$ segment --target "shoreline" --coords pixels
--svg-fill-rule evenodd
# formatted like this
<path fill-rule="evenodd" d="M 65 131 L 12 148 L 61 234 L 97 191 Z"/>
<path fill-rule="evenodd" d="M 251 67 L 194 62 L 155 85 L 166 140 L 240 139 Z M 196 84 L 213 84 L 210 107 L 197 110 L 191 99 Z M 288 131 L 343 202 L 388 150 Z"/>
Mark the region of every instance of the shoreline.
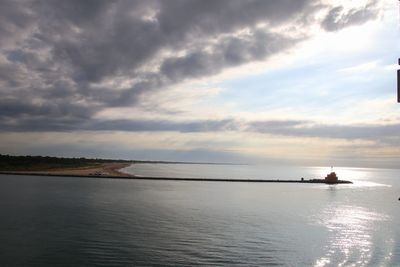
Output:
<path fill-rule="evenodd" d="M 127 163 L 113 162 L 111 163 L 103 163 L 99 165 L 81 167 L 79 168 L 64 168 L 51 170 L 31 171 L 0 171 L 0 174 L 19 175 L 47 176 L 55 176 L 78 177 L 87 177 L 102 178 L 100 177 L 109 178 L 113 177 L 120 178 L 125 178 L 134 177 L 134 176 L 123 172 L 120 170 L 131 165 L 133 163 Z"/>
<path fill-rule="evenodd" d="M 315 184 L 327 184 L 331 185 L 336 184 L 353 184 L 351 181 L 341 180 L 335 183 L 327 183 L 324 179 L 296 180 L 283 180 L 277 179 L 273 180 L 251 179 L 228 179 L 206 178 L 188 178 L 166 177 L 146 177 L 130 175 L 119 171 L 119 170 L 127 166 L 122 166 L 124 167 L 113 169 L 113 175 L 92 175 L 64 173 L 46 172 L 8 172 L 0 171 L 0 174 L 9 175 L 17 175 L 36 176 L 59 177 L 84 178 L 118 179 L 141 180 L 164 181 L 182 181 L 205 182 L 226 182 L 259 183 L 292 183 Z"/>

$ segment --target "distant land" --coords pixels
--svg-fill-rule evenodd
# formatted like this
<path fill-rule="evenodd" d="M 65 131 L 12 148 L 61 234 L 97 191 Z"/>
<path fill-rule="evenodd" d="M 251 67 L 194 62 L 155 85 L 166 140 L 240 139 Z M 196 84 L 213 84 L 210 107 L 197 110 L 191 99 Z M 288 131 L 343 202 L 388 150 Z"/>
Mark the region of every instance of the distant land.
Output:
<path fill-rule="evenodd" d="M 75 158 L 40 156 L 33 156 L 29 155 L 25 156 L 20 156 L 4 155 L 0 154 L 0 171 L 51 171 L 68 169 L 83 168 L 98 167 L 105 164 L 118 163 L 132 164 L 137 163 L 164 164 L 204 164 L 211 165 L 209 164 L 220 165 L 244 165 L 242 164 L 228 163 L 194 162 L 170 161 L 160 161 L 138 160 L 108 159 L 79 157 Z"/>
<path fill-rule="evenodd" d="M 78 168 L 99 166 L 104 163 L 118 162 L 119 163 L 127 163 L 131 161 L 123 160 L 97 159 L 77 158 L 49 157 L 50 156 L 21 156 L 1 155 L 0 153 L 0 171 L 45 171 L 70 168 Z"/>
<path fill-rule="evenodd" d="M 129 160 L 97 159 L 77 158 L 65 158 L 42 156 L 20 156 L 0 155 L 0 174 L 26 175 L 43 176 L 57 176 L 80 177 L 107 178 L 161 180 L 199 181 L 228 182 L 246 182 L 269 183 L 313 183 L 336 184 L 348 184 L 353 182 L 342 180 L 338 180 L 335 173 L 329 174 L 325 179 L 297 180 L 281 180 L 277 179 L 273 180 L 247 179 L 231 179 L 199 178 L 151 177 L 140 177 L 122 172 L 121 169 L 136 163 L 175 164 L 214 164 L 237 165 L 229 163 L 208 163 L 164 161 L 151 161 Z M 334 176 L 334 182 L 327 178 Z"/>
<path fill-rule="evenodd" d="M 76 158 L 54 157 L 46 156 L 33 156 L 29 155 L 25 156 L 20 156 L 4 155 L 0 154 L 0 174 L 29 175 L 59 176 L 80 177 L 116 178 L 130 179 L 137 178 L 133 175 L 122 172 L 120 170 L 133 164 L 139 163 L 142 164 L 185 164 L 232 165 L 238 165 L 240 164 L 228 163 L 189 162 L 173 161 L 159 161 L 137 160 L 110 159 L 92 158 L 86 158 L 82 157 Z"/>

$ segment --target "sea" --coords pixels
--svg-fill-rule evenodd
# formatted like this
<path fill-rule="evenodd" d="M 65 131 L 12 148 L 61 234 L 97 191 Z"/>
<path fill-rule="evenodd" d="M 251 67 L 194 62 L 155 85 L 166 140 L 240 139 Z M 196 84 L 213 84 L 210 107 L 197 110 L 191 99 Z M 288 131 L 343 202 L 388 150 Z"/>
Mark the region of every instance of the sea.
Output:
<path fill-rule="evenodd" d="M 353 184 L 328 185 L 324 184 L 250 183 L 190 181 L 163 181 L 90 178 L 0 175 L 0 266 L 400 266 L 400 170 L 391 169 L 354 168 L 334 167 L 335 171 L 341 180 L 351 180 Z M 331 167 L 314 167 L 246 165 L 170 164 L 133 164 L 122 171 L 140 176 L 247 179 L 307 179 L 322 178 L 331 171 Z"/>

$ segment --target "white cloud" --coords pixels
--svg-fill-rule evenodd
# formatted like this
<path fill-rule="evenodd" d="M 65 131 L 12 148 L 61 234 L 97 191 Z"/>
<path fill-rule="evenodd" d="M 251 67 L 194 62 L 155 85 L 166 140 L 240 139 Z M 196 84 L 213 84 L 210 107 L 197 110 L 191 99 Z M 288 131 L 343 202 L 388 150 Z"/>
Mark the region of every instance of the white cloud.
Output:
<path fill-rule="evenodd" d="M 339 68 L 338 72 L 343 72 L 351 74 L 354 73 L 365 72 L 373 70 L 377 68 L 379 62 L 377 59 L 376 61 L 372 61 L 364 63 L 349 67 L 340 69 Z"/>

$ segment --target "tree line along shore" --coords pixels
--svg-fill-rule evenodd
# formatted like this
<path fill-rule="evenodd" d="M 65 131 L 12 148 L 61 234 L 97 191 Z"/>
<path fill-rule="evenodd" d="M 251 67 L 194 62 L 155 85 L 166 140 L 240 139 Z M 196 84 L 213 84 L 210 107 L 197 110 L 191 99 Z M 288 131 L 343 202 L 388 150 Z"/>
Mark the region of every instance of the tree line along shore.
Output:
<path fill-rule="evenodd" d="M 82 157 L 78 158 L 65 158 L 61 157 L 39 156 L 21 156 L 1 155 L 0 153 L 0 171 L 44 171 L 62 169 L 84 168 L 91 167 L 96 167 L 100 166 L 105 163 L 130 163 L 133 161 L 123 160 L 99 159 L 100 158 L 91 159 Z"/>

